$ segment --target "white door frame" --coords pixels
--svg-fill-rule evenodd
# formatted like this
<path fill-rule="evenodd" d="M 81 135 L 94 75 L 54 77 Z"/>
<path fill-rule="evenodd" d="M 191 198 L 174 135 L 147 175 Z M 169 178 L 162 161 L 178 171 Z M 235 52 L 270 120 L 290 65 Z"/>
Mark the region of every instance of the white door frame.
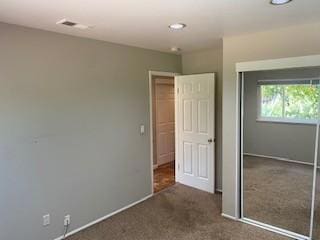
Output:
<path fill-rule="evenodd" d="M 172 77 L 174 78 L 175 76 L 180 75 L 180 73 L 170 72 L 154 71 L 150 70 L 149 73 L 149 121 L 150 127 L 149 131 L 150 137 L 150 150 L 151 178 L 151 193 L 154 194 L 153 181 L 154 183 L 154 169 L 153 162 L 154 158 L 153 154 L 154 150 L 153 149 L 153 140 L 154 136 L 153 135 L 153 105 L 153 101 L 152 80 L 153 76 Z M 175 115 L 176 113 L 177 105 L 177 101 L 175 99 Z M 176 96 L 176 83 L 174 81 L 175 94 L 175 98 Z M 177 128 L 176 122 L 175 120 L 175 132 Z M 177 142 L 175 137 L 175 149 L 176 147 L 176 142 Z"/>
<path fill-rule="evenodd" d="M 312 198 L 310 231 L 309 236 L 305 236 L 270 225 L 248 219 L 243 216 L 243 176 L 242 172 L 243 156 L 243 110 L 242 106 L 243 100 L 243 95 L 241 91 L 243 90 L 244 73 L 253 71 L 274 70 L 289 69 L 311 67 L 320 67 L 320 55 L 309 55 L 311 56 L 306 56 L 287 58 L 276 59 L 236 63 L 237 81 L 236 114 L 236 169 L 236 189 L 235 215 L 235 219 L 267 230 L 298 239 L 309 239 L 312 235 L 312 231 L 314 208 L 316 173 L 313 177 L 313 181 Z M 314 156 L 314 172 L 316 172 L 317 164 L 317 154 Z M 318 119 L 317 126 L 317 132 L 316 143 L 319 138 L 318 134 L 320 121 Z M 318 143 L 315 148 L 316 153 L 318 152 Z"/>

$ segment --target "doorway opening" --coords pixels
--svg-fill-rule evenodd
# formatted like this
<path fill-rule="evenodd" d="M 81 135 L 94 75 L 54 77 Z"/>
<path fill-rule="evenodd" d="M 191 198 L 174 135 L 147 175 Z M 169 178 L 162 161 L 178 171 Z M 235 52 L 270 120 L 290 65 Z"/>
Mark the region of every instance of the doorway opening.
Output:
<path fill-rule="evenodd" d="M 215 77 L 215 73 L 209 73 L 177 76 L 180 74 L 149 71 L 149 78 L 150 129 L 151 161 L 151 193 L 158 192 L 178 182 L 188 186 L 212 193 L 214 193 L 215 186 L 214 177 L 215 160 L 214 131 L 214 107 Z"/>
<path fill-rule="evenodd" d="M 152 110 L 151 112 L 152 116 L 152 142 L 153 154 L 152 158 L 153 172 L 153 192 L 155 193 L 167 188 L 175 184 L 175 97 L 174 74 L 168 73 L 154 72 L 151 76 L 150 80 L 151 82 Z"/>

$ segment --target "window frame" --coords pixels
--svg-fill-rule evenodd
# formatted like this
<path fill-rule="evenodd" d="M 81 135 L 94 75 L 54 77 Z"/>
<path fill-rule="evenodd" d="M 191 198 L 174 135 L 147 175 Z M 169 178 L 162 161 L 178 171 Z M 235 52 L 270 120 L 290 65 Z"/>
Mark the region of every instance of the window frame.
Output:
<path fill-rule="evenodd" d="M 316 125 L 318 120 L 316 119 L 301 119 L 296 118 L 276 117 L 267 117 L 261 116 L 261 90 L 262 92 L 261 86 L 266 86 L 266 84 L 257 84 L 257 116 L 256 121 L 258 122 L 275 123 L 294 124 L 312 125 Z M 320 80 L 317 78 L 311 78 L 309 79 L 293 79 L 290 81 L 302 81 L 307 80 L 311 82 L 315 80 Z M 276 81 L 286 81 L 289 79 L 280 79 Z M 265 80 L 259 80 L 262 81 L 267 81 Z M 271 80 L 274 81 L 276 80 Z M 283 103 L 284 105 L 284 100 Z"/>

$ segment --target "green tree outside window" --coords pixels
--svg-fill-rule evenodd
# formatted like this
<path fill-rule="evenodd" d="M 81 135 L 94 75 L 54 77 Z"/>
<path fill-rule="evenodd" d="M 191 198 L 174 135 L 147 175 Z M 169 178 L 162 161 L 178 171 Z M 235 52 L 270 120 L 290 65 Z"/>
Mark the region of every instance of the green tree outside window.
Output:
<path fill-rule="evenodd" d="M 261 108 L 260 114 L 262 118 L 280 118 L 292 120 L 316 120 L 318 117 L 318 113 L 320 98 L 320 85 L 310 84 L 292 84 L 288 85 L 260 85 L 261 101 Z"/>

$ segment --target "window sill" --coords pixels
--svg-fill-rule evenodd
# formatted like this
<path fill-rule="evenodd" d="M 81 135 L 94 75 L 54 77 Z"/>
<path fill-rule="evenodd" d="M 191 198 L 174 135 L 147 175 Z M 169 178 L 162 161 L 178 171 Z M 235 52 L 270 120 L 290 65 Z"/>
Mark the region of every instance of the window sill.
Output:
<path fill-rule="evenodd" d="M 274 123 L 285 124 L 289 124 L 306 125 L 317 125 L 317 121 L 307 121 L 284 119 L 265 118 L 257 118 L 256 120 L 257 122 Z"/>

